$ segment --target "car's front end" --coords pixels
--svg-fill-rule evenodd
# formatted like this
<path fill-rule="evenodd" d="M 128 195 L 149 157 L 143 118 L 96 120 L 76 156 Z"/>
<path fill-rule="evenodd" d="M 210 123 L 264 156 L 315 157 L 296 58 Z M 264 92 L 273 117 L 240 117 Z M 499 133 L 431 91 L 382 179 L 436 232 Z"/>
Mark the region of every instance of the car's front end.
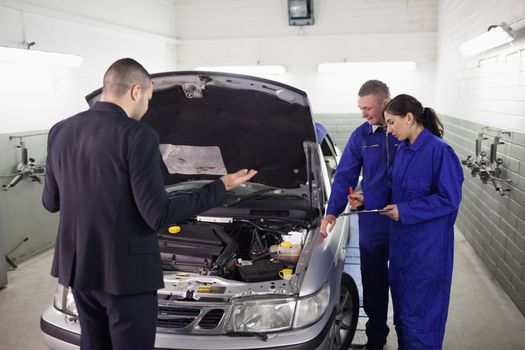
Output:
<path fill-rule="evenodd" d="M 193 191 L 221 175 L 243 168 L 254 168 L 259 172 L 252 181 L 228 193 L 224 204 L 158 232 L 165 287 L 158 291 L 158 318 L 155 348 L 162 349 L 337 349 L 348 345 L 354 335 L 357 310 L 354 290 L 348 287 L 348 276 L 342 278 L 349 223 L 347 217 L 341 218 L 330 236 L 324 239 L 318 230 L 330 189 L 330 182 L 321 149 L 317 141 L 308 101 L 304 92 L 282 84 L 256 78 L 217 73 L 193 72 L 180 72 L 153 75 L 154 91 L 150 106 L 143 120 L 158 131 L 163 162 L 161 166 L 167 190 L 170 196 Z M 59 286 L 54 303 L 42 315 L 41 326 L 46 344 L 53 349 L 77 348 L 81 334 L 73 299 L 69 290 Z M 99 91 L 89 96 L 90 104 L 98 98 Z"/>

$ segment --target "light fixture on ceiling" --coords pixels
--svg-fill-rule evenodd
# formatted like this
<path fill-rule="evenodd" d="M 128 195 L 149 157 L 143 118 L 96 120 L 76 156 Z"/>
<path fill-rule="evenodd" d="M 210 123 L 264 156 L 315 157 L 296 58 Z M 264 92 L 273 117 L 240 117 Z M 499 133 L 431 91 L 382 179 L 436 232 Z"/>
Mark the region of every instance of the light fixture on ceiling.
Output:
<path fill-rule="evenodd" d="M 384 72 L 399 72 L 416 71 L 416 62 L 410 61 L 384 61 L 382 62 L 349 62 L 327 63 L 322 63 L 318 65 L 318 71 L 321 73 L 348 73 L 371 72 L 375 72 L 379 71 Z"/>
<path fill-rule="evenodd" d="M 461 45 L 459 49 L 461 53 L 465 56 L 471 56 L 491 49 L 502 45 L 511 42 L 514 38 L 514 34 L 511 27 L 503 22 L 502 24 L 498 25 L 493 25 L 488 28 L 488 31 L 469 40 L 465 42 Z"/>
<path fill-rule="evenodd" d="M 25 43 L 26 49 L 5 47 L 0 47 L 0 62 L 5 62 L 22 63 L 33 64 L 52 65 L 68 67 L 78 67 L 82 65 L 83 61 L 83 57 L 76 55 L 34 50 L 29 48 L 35 44 L 34 43 Z"/>
<path fill-rule="evenodd" d="M 288 1 L 289 26 L 296 26 L 313 25 L 314 23 L 313 0 L 288 0 Z"/>
<path fill-rule="evenodd" d="M 204 71 L 210 71 L 231 73 L 251 75 L 276 75 L 285 74 L 286 70 L 285 66 L 281 65 L 247 65 L 243 66 L 218 66 L 200 67 L 196 67 L 195 70 Z"/>

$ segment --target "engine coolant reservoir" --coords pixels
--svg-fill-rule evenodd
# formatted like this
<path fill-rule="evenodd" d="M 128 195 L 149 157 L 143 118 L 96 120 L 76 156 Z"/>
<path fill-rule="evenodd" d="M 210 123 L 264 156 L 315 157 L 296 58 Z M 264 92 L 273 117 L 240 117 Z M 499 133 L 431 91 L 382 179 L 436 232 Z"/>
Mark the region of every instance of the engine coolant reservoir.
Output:
<path fill-rule="evenodd" d="M 270 246 L 269 250 L 271 254 L 271 258 L 295 264 L 298 260 L 302 250 L 301 244 L 293 244 L 288 241 L 284 241 L 278 245 L 274 245 Z"/>

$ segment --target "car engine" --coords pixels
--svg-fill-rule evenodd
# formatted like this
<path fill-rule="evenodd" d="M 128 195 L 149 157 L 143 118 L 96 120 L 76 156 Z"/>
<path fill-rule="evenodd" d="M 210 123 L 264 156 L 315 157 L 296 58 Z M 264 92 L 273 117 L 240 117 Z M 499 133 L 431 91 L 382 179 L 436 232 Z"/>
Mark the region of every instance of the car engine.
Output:
<path fill-rule="evenodd" d="M 301 253 L 301 246 L 309 229 L 303 225 L 285 224 L 281 221 L 257 223 L 247 219 L 240 219 L 228 223 L 186 222 L 169 228 L 159 233 L 159 242 L 163 267 L 164 271 L 175 271 L 193 273 L 208 276 L 217 276 L 233 280 L 248 282 L 266 281 L 279 279 L 279 271 L 285 268 L 294 267 Z"/>

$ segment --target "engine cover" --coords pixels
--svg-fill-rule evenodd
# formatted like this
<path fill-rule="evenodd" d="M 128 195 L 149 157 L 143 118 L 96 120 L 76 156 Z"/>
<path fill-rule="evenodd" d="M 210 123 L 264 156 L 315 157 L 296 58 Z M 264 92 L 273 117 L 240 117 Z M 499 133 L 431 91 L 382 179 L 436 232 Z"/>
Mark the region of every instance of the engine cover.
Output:
<path fill-rule="evenodd" d="M 238 249 L 237 243 L 219 226 L 207 223 L 190 223 L 180 225 L 181 231 L 177 234 L 170 234 L 165 231 L 159 234 L 159 242 L 161 254 L 161 258 L 164 269 L 187 272 L 214 274 L 223 269 L 227 263 L 234 259 Z"/>

